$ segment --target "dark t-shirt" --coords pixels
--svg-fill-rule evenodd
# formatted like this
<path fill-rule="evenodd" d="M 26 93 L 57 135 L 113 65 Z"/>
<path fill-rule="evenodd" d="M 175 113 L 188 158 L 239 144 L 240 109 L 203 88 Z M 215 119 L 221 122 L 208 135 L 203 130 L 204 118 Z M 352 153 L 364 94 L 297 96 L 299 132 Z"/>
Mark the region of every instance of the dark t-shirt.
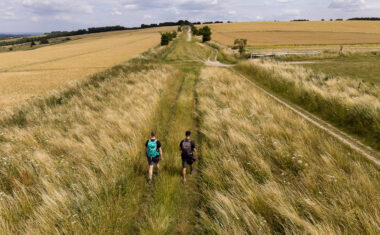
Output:
<path fill-rule="evenodd" d="M 159 140 L 157 140 L 157 151 L 159 154 L 159 149 L 161 148 L 161 144 Z M 146 148 L 148 145 L 149 140 L 147 140 L 145 146 Z M 152 141 L 154 141 L 154 139 L 150 139 Z"/>
<path fill-rule="evenodd" d="M 180 148 L 181 149 L 182 149 L 182 145 L 184 141 L 190 141 L 191 143 L 191 148 L 192 152 L 193 152 L 196 146 L 195 147 L 195 142 L 191 140 L 190 140 L 185 139 L 181 141 L 179 146 Z M 188 157 L 190 156 L 188 156 L 184 153 L 182 151 L 181 156 L 183 158 Z M 194 154 L 189 155 L 191 156 Z"/>

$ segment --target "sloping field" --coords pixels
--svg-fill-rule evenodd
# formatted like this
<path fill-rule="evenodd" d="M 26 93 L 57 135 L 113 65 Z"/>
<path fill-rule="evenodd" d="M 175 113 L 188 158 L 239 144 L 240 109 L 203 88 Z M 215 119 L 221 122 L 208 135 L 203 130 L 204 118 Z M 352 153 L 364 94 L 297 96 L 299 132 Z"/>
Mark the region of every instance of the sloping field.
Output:
<path fill-rule="evenodd" d="M 106 69 L 125 61 L 155 46 L 159 43 L 160 37 L 158 30 L 168 30 L 171 28 L 160 28 L 156 29 L 104 33 L 73 37 L 73 39 L 79 39 L 67 43 L 41 48 L 36 50 L 12 52 L 0 54 L 0 106 L 15 103 L 56 88 L 72 80 L 77 80 Z"/>
<path fill-rule="evenodd" d="M 341 22 L 253 22 L 241 23 L 219 24 L 214 24 L 210 25 L 213 31 L 213 39 L 225 45 L 233 45 L 234 40 L 238 38 L 247 38 L 249 46 L 260 46 L 299 45 L 316 45 L 339 44 L 369 44 L 380 43 L 380 22 L 345 21 Z"/>

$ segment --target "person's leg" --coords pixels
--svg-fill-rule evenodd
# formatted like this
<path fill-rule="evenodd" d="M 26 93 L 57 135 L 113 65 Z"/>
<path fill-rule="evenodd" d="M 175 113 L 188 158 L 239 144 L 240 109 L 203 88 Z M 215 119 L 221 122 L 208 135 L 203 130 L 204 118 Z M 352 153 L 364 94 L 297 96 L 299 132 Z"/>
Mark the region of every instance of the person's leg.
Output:
<path fill-rule="evenodd" d="M 149 180 L 152 180 L 153 170 L 153 164 L 151 165 L 149 165 Z"/>
<path fill-rule="evenodd" d="M 187 182 L 186 181 L 186 173 L 187 163 L 186 159 L 182 159 L 182 165 L 183 171 L 182 169 L 183 183 Z"/>
<path fill-rule="evenodd" d="M 157 168 L 157 172 L 155 173 L 159 174 L 160 167 L 160 163 L 157 163 L 156 166 Z"/>
<path fill-rule="evenodd" d="M 182 173 L 184 180 L 186 177 L 186 170 L 188 169 L 184 168 L 183 167 Z"/>

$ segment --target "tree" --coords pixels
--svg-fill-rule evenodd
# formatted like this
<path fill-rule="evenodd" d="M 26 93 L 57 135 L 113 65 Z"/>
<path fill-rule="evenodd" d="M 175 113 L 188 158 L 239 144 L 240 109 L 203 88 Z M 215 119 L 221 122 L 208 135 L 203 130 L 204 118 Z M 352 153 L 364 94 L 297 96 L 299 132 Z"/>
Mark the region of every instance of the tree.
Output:
<path fill-rule="evenodd" d="M 205 42 L 210 41 L 211 39 L 211 35 L 212 33 L 210 27 L 206 26 L 203 26 L 205 27 L 199 29 L 199 35 L 202 35 L 203 37 L 202 41 Z"/>
<path fill-rule="evenodd" d="M 234 42 L 234 44 L 237 48 L 238 47 L 240 55 L 241 53 L 242 55 L 245 51 L 245 48 L 247 44 L 247 39 L 236 39 Z"/>
<path fill-rule="evenodd" d="M 33 40 L 32 39 L 30 47 L 32 47 L 36 45 L 35 41 Z"/>

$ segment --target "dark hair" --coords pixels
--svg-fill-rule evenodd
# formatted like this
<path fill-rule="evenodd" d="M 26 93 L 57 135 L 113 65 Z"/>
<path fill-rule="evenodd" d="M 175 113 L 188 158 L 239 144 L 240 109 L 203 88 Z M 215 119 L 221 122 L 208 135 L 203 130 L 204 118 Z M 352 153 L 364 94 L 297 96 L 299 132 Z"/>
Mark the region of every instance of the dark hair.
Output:
<path fill-rule="evenodd" d="M 185 137 L 189 137 L 191 135 L 191 131 L 186 131 L 185 135 L 187 136 Z"/>
<path fill-rule="evenodd" d="M 156 136 L 156 132 L 154 131 L 151 132 L 151 137 L 155 137 Z"/>

